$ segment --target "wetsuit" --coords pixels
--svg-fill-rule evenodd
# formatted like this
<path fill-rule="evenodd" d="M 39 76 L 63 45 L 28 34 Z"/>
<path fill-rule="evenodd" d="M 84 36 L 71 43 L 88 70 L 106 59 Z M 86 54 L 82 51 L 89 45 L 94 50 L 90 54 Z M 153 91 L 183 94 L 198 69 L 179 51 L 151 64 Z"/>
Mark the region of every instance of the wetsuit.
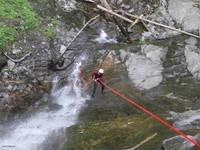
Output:
<path fill-rule="evenodd" d="M 92 73 L 92 78 L 94 82 L 93 87 L 92 97 L 96 96 L 95 95 L 96 90 L 99 83 L 101 86 L 101 93 L 104 94 L 104 86 L 99 80 L 103 81 L 103 74 L 99 73 L 100 72 L 96 71 Z"/>

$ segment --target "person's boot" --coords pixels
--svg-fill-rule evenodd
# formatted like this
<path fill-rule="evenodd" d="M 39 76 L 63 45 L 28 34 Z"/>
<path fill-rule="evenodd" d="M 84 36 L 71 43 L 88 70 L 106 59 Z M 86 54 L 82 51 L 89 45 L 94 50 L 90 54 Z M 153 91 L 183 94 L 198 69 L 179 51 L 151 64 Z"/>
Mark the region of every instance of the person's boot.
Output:
<path fill-rule="evenodd" d="M 102 87 L 101 92 L 102 96 L 103 95 L 105 94 L 104 89 L 104 87 Z"/>

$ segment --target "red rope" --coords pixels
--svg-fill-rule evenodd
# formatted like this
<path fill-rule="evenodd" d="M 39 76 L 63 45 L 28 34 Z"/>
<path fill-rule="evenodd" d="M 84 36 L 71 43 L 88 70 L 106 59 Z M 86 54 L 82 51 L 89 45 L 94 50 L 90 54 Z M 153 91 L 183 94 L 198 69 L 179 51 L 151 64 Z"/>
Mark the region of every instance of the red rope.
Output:
<path fill-rule="evenodd" d="M 125 100 L 129 103 L 141 110 L 145 113 L 161 123 L 162 124 L 167 127 L 171 130 L 173 131 L 181 137 L 193 144 L 197 147 L 200 148 L 200 143 L 199 143 L 195 140 L 188 136 L 177 128 L 170 124 L 160 117 L 149 110 L 145 108 L 145 107 L 134 101 L 129 98 L 115 89 L 112 88 L 106 84 L 104 82 L 100 81 L 103 85 L 113 93 L 118 96 L 124 99 Z"/>

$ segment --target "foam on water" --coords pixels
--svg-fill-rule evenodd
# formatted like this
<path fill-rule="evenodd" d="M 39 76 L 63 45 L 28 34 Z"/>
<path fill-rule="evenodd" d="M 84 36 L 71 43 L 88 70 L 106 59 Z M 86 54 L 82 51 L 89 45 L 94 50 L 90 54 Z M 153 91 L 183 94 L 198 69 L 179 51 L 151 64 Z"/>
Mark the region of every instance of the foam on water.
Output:
<path fill-rule="evenodd" d="M 104 30 L 101 30 L 99 37 L 98 37 L 93 41 L 95 41 L 99 43 L 117 43 L 116 39 L 112 38 L 110 38 Z"/>
<path fill-rule="evenodd" d="M 62 107 L 58 110 L 51 111 L 47 110 L 43 110 L 42 112 L 38 112 L 31 117 L 21 122 L 11 131 L 5 136 L 0 138 L 0 150 L 8 150 L 8 147 L 6 146 L 11 146 L 9 150 L 34 150 L 42 149 L 41 145 L 48 137 L 53 132 L 63 128 L 68 127 L 76 123 L 80 108 L 83 106 L 87 98 L 82 96 L 83 92 L 82 94 L 80 87 L 76 85 L 79 80 L 80 68 L 82 64 L 81 60 L 86 59 L 82 56 L 75 65 L 74 69 L 69 79 L 69 84 L 62 88 L 58 89 L 56 84 L 58 79 L 56 77 L 53 83 L 52 93 L 52 97 L 54 97 L 54 102 Z"/>

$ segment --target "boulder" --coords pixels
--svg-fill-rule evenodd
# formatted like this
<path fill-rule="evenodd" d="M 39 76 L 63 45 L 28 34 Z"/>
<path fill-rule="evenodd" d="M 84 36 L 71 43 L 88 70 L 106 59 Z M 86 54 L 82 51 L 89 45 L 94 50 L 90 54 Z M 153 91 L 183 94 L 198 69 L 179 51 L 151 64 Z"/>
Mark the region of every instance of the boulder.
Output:
<path fill-rule="evenodd" d="M 183 27 L 184 30 L 189 31 L 199 31 L 200 27 L 200 10 L 199 8 L 195 6 L 195 1 L 189 0 L 169 0 L 168 9 L 169 13 L 174 20 Z"/>
<path fill-rule="evenodd" d="M 186 141 L 182 138 L 180 136 L 176 136 L 171 138 L 170 138 L 163 141 L 163 149 L 166 150 L 195 150 L 195 149 L 194 145 Z M 196 140 L 198 141 L 200 140 L 200 136 L 198 133 L 198 135 L 191 137 L 193 136 L 189 136 Z"/>
<path fill-rule="evenodd" d="M 121 57 L 122 61 L 125 61 L 125 64 L 127 68 L 129 78 L 130 78 L 135 85 L 136 86 L 141 89 L 150 89 L 157 86 L 161 83 L 163 78 L 162 73 L 163 69 L 162 62 L 162 58 L 163 60 L 166 54 L 166 50 L 161 47 L 160 47 L 153 45 L 143 45 L 142 47 L 141 45 L 142 53 L 136 53 L 126 52 L 121 50 Z"/>
<path fill-rule="evenodd" d="M 196 129 L 200 129 L 200 117 L 199 112 L 200 114 L 200 109 L 198 110 L 192 110 L 186 111 L 182 113 L 173 115 L 174 124 L 173 125 L 182 130 Z"/>
<path fill-rule="evenodd" d="M 199 63 L 200 55 L 200 50 L 197 46 L 197 40 L 194 38 L 190 38 L 186 40 L 186 44 L 184 52 L 186 60 L 187 66 L 188 71 L 192 73 L 191 74 L 195 77 L 193 78 L 200 79 L 200 61 Z"/>

